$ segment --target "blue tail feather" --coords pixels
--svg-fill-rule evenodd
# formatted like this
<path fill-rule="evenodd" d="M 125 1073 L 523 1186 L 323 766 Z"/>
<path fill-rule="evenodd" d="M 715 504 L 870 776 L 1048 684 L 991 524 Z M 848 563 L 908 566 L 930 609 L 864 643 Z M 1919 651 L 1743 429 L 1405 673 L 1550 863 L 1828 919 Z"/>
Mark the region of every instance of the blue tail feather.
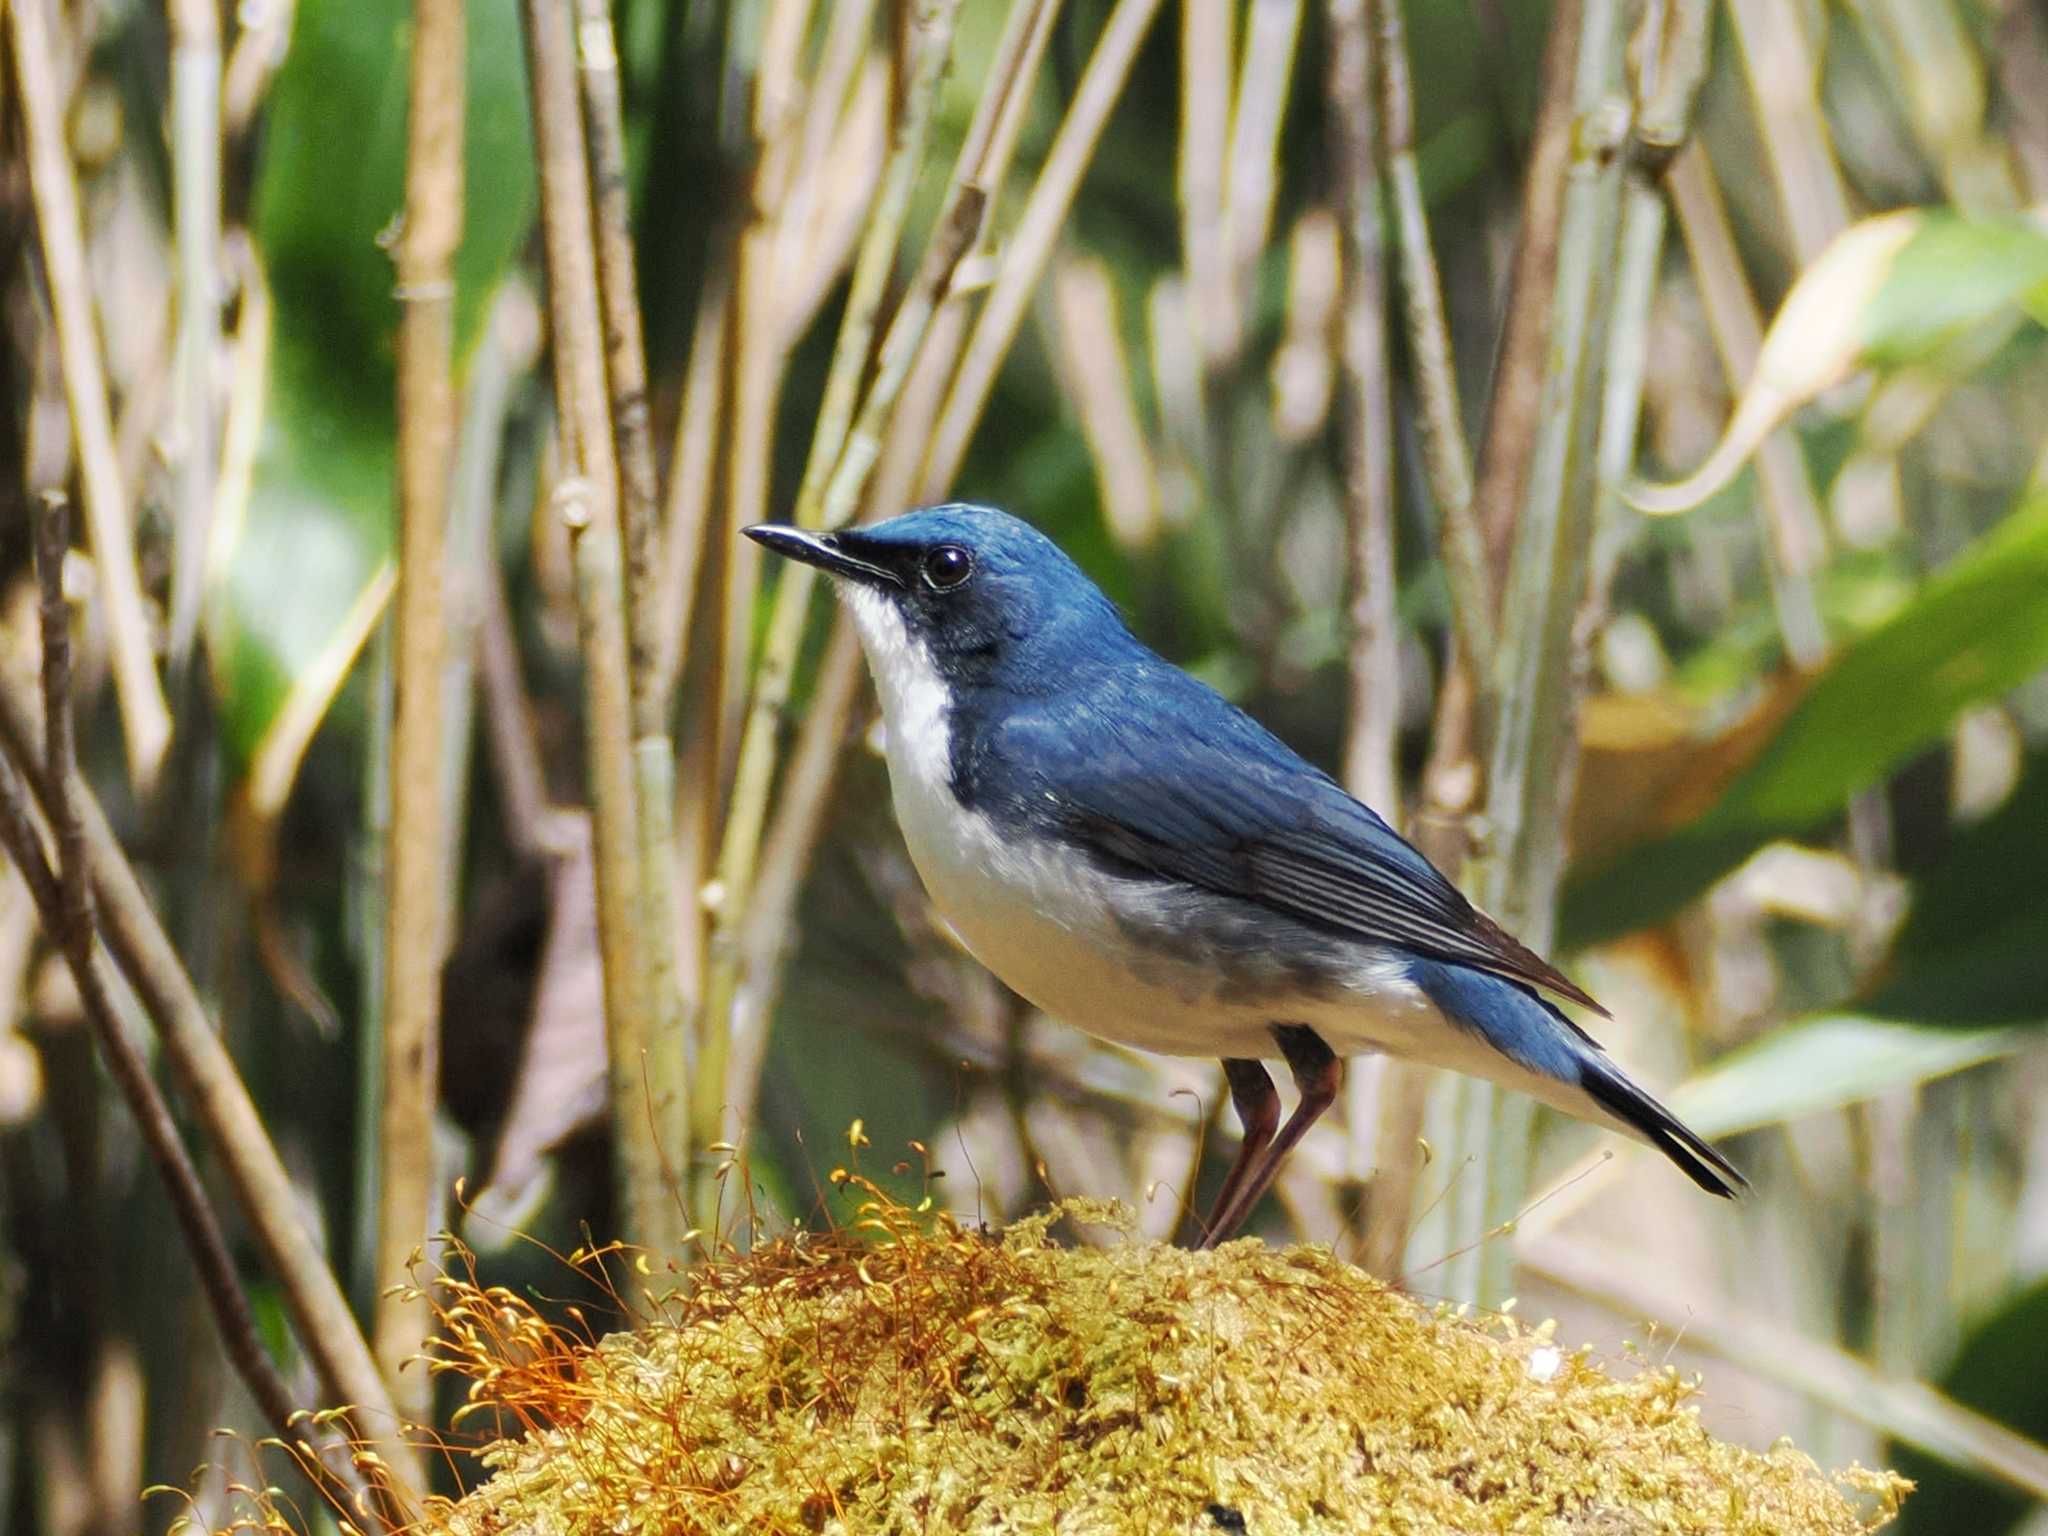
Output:
<path fill-rule="evenodd" d="M 1477 1035 L 1501 1054 L 1530 1072 L 1582 1089 L 1600 1109 L 1637 1132 L 1704 1190 L 1727 1198 L 1746 1186 L 1746 1181 L 1727 1159 L 1628 1078 L 1586 1033 L 1532 989 L 1493 974 L 1457 964 L 1420 958 L 1410 961 L 1407 974 L 1452 1024 Z"/>

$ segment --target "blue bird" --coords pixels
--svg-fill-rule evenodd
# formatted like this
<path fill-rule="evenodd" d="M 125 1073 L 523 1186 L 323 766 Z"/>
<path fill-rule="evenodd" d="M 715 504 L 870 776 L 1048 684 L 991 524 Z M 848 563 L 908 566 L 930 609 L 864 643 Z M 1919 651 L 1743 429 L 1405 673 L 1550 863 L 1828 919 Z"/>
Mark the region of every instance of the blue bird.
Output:
<path fill-rule="evenodd" d="M 767 549 L 826 571 L 849 604 L 882 704 L 894 806 L 911 856 L 936 907 L 973 955 L 1032 1004 L 1099 1037 L 1159 1053 L 1221 1058 L 1244 1136 L 1205 1228 L 1204 1247 L 1230 1236 L 1267 1190 L 1286 1155 L 1338 1095 L 1344 1057 L 1373 1050 L 1486 1078 L 1658 1148 L 1703 1190 L 1729 1197 L 1745 1182 L 1729 1162 L 1622 1073 L 1596 1042 L 1542 995 L 1544 991 L 1604 1014 L 1590 996 L 1478 910 L 1386 822 L 1239 709 L 1135 639 L 1115 607 L 1060 548 L 1024 522 L 994 509 L 954 503 L 827 535 L 765 524 L 744 531 Z M 1263 1060 L 1286 1062 L 1299 1088 L 1299 1105 L 1282 1127 L 1277 1094 Z"/>

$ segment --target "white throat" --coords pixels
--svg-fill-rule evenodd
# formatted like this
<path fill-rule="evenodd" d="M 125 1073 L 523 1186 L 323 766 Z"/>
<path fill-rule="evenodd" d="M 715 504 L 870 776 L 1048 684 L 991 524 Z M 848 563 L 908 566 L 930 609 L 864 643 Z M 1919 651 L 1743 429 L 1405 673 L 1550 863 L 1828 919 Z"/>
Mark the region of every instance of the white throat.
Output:
<path fill-rule="evenodd" d="M 881 591 L 847 582 L 841 586 L 873 674 L 883 713 L 888 755 L 900 814 L 908 791 L 950 796 L 951 761 L 947 690 L 925 645 L 910 633 L 896 605 Z"/>

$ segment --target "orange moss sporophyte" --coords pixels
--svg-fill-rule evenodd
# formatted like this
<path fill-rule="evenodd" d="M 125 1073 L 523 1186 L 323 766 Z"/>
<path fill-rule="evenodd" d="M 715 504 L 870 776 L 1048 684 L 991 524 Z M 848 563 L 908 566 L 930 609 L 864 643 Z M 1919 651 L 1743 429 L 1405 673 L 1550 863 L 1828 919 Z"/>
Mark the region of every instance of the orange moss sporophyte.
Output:
<path fill-rule="evenodd" d="M 472 1536 L 517 1532 L 606 1533 L 1103 1532 L 1578 1532 L 1772 1536 L 1865 1532 L 1893 1516 L 1907 1484 L 1857 1467 L 1828 1477 L 1786 1442 L 1759 1454 L 1712 1439 L 1698 1423 L 1693 1386 L 1666 1368 L 1616 1380 L 1588 1352 L 1560 1349 L 1549 1327 L 1428 1309 L 1319 1248 L 1241 1242 L 1200 1254 L 1132 1239 L 1129 1213 L 1114 1203 L 1070 1199 L 996 1234 L 894 1199 L 863 1177 L 837 1170 L 833 1181 L 861 1198 L 851 1223 L 719 1250 L 678 1273 L 675 1290 L 628 1307 L 606 1267 L 626 1249 L 586 1249 L 568 1257 L 638 1319 L 633 1329 L 594 1338 L 580 1313 L 559 1325 L 514 1292 L 480 1285 L 459 1249 L 431 1288 L 439 1321 L 431 1369 L 468 1378 L 468 1398 L 453 1427 L 491 1477 L 462 1500 L 413 1500 L 409 1529 Z M 1107 1243 L 1067 1247 L 1049 1236 L 1060 1221 Z"/>

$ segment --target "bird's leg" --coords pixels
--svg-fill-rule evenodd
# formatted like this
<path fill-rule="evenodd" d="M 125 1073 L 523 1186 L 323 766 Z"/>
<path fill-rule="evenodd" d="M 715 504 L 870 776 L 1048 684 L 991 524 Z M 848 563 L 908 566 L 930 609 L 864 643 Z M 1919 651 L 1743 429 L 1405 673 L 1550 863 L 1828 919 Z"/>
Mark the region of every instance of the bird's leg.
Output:
<path fill-rule="evenodd" d="M 1210 1216 L 1202 1228 L 1205 1234 L 1215 1231 L 1215 1217 L 1228 1207 L 1250 1170 L 1272 1138 L 1279 1123 L 1279 1097 L 1263 1064 L 1252 1059 L 1224 1059 L 1222 1063 L 1242 1130 L 1240 1149 L 1211 1208 Z"/>
<path fill-rule="evenodd" d="M 1343 1062 L 1318 1035 L 1305 1025 L 1274 1025 L 1271 1031 L 1291 1071 L 1301 1096 L 1294 1112 L 1264 1150 L 1252 1171 L 1231 1191 L 1229 1203 L 1218 1201 L 1201 1247 L 1212 1248 L 1229 1237 L 1267 1192 L 1289 1152 L 1335 1100 L 1343 1077 Z"/>

